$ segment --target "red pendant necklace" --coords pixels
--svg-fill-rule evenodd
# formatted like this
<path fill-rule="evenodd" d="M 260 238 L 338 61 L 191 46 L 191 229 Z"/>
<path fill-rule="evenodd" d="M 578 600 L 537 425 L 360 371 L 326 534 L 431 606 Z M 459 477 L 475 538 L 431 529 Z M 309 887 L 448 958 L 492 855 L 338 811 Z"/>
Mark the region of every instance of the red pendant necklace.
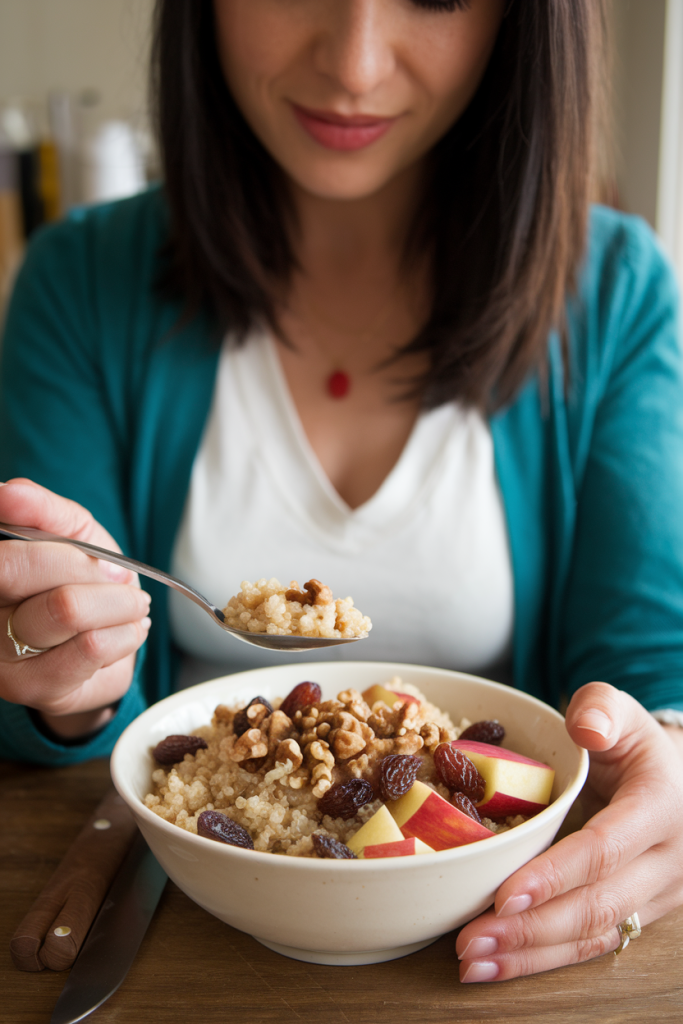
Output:
<path fill-rule="evenodd" d="M 392 292 L 390 299 L 380 310 L 374 321 L 369 327 L 359 331 L 351 331 L 346 327 L 331 323 L 325 315 L 321 316 L 309 303 L 316 319 L 327 328 L 340 335 L 348 338 L 350 334 L 354 335 L 356 340 L 369 340 L 383 328 L 393 309 L 395 296 Z M 337 364 L 334 369 L 325 376 L 324 380 L 325 390 L 329 397 L 336 400 L 342 400 L 348 396 L 352 387 L 351 375 Z M 307 327 L 307 334 L 320 354 L 328 361 L 330 352 L 321 343 L 315 331 Z M 308 318 L 304 318 L 305 324 Z"/>
<path fill-rule="evenodd" d="M 335 399 L 341 399 L 347 396 L 351 387 L 351 383 L 350 376 L 344 371 L 339 369 L 334 371 L 327 377 L 326 386 L 327 391 L 330 396 Z"/>

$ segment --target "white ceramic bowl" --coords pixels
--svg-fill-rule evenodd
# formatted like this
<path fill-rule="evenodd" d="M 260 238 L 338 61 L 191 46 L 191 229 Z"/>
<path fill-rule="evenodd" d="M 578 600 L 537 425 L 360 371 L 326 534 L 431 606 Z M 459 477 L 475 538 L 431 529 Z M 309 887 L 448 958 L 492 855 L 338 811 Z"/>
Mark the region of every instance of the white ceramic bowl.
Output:
<path fill-rule="evenodd" d="M 326 964 L 361 964 L 393 959 L 426 946 L 442 934 L 470 920 L 490 905 L 503 880 L 550 845 L 586 778 L 589 756 L 567 736 L 563 718 L 549 706 L 512 688 L 464 674 L 395 663 L 304 662 L 240 673 L 205 683 L 166 698 L 143 713 L 123 732 L 112 755 L 112 776 L 117 789 L 131 809 L 148 844 L 168 875 L 187 895 L 214 916 L 251 935 L 270 948 L 297 959 Z M 551 806 L 521 826 L 486 840 L 452 850 L 415 857 L 352 861 L 312 860 L 239 849 L 192 834 L 166 822 L 145 807 L 141 800 L 151 787 L 152 748 L 168 734 L 186 734 L 209 722 L 217 703 L 245 703 L 254 696 L 283 697 L 301 680 L 318 681 L 326 699 L 351 686 L 361 691 L 373 683 L 389 681 L 395 675 L 420 688 L 432 702 L 448 712 L 457 723 L 464 715 L 472 721 L 496 718 L 507 728 L 504 746 L 553 766 L 556 774 Z"/>

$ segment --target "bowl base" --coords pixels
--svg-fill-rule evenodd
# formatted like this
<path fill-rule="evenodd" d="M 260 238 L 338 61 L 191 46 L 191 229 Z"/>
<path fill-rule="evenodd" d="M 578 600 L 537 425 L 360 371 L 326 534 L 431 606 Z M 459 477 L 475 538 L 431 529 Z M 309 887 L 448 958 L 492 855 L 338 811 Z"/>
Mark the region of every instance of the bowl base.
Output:
<path fill-rule="evenodd" d="M 331 966 L 354 966 L 374 964 L 400 958 L 425 948 L 438 940 L 440 936 L 398 947 L 380 950 L 347 952 L 321 951 L 302 949 L 268 941 L 257 936 L 252 936 L 263 945 L 276 952 L 290 958 L 306 962 Z"/>

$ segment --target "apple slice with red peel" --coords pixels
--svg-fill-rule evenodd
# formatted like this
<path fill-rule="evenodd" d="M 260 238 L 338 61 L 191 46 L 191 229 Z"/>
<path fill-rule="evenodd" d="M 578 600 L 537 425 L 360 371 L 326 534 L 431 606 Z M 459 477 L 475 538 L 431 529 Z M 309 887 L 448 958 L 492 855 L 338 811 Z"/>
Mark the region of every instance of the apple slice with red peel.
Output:
<path fill-rule="evenodd" d="M 415 837 L 410 837 L 398 841 L 380 844 L 366 846 L 361 856 L 365 859 L 373 859 L 377 858 L 409 856 L 434 852 L 434 850 L 419 839 Z"/>
<path fill-rule="evenodd" d="M 549 766 L 498 746 L 469 740 L 453 740 L 450 746 L 460 749 L 474 764 L 486 783 L 484 797 L 475 805 L 480 815 L 492 818 L 499 818 L 516 815 L 533 816 L 546 808 L 550 801 L 555 772 Z"/>
<path fill-rule="evenodd" d="M 395 696 L 403 702 L 408 704 L 413 703 L 418 705 L 422 702 L 416 696 L 397 691 L 391 691 L 395 693 Z"/>
<path fill-rule="evenodd" d="M 371 708 L 376 702 L 381 701 L 388 705 L 386 706 L 393 707 L 397 702 L 421 704 L 419 699 L 415 696 L 390 690 L 379 684 L 374 684 L 362 693 L 362 697 Z"/>
<path fill-rule="evenodd" d="M 386 805 L 382 805 L 379 809 L 345 844 L 358 856 L 362 858 L 363 852 L 368 845 L 385 845 L 402 841 L 404 836 L 389 812 Z"/>
<path fill-rule="evenodd" d="M 405 838 L 415 837 L 436 851 L 466 845 L 492 836 L 494 833 L 459 810 L 428 786 L 417 780 L 405 795 L 387 805 L 392 817 Z"/>

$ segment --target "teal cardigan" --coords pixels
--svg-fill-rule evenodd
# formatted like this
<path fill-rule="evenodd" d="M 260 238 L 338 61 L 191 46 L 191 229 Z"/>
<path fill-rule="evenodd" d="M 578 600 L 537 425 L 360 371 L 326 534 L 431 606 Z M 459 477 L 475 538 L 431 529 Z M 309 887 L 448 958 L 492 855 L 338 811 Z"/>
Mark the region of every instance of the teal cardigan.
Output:
<path fill-rule="evenodd" d="M 506 513 L 513 567 L 515 610 L 513 664 L 515 685 L 555 705 L 583 683 L 600 678 L 628 691 L 650 709 L 683 707 L 683 387 L 676 287 L 673 275 L 650 230 L 640 221 L 599 207 L 592 212 L 589 245 L 578 293 L 568 306 L 572 363 L 569 385 L 565 385 L 557 337 L 549 340 L 549 381 L 546 389 L 533 377 L 510 406 L 491 418 L 497 471 Z M 23 475 L 86 506 L 133 557 L 167 570 L 195 456 L 211 402 L 219 348 L 206 322 L 199 320 L 178 327 L 179 308 L 157 296 L 154 285 L 167 216 L 161 192 L 155 190 L 133 199 L 81 212 L 41 233 L 31 245 L 8 311 L 2 357 L 0 404 L 0 481 Z M 38 729 L 28 709 L 0 701 L 0 755 L 43 763 L 61 764 L 107 754 L 123 728 L 148 705 L 170 693 L 174 673 L 165 588 L 143 579 L 153 594 L 153 626 L 130 688 L 111 723 L 95 737 L 75 746 L 58 744 Z"/>

